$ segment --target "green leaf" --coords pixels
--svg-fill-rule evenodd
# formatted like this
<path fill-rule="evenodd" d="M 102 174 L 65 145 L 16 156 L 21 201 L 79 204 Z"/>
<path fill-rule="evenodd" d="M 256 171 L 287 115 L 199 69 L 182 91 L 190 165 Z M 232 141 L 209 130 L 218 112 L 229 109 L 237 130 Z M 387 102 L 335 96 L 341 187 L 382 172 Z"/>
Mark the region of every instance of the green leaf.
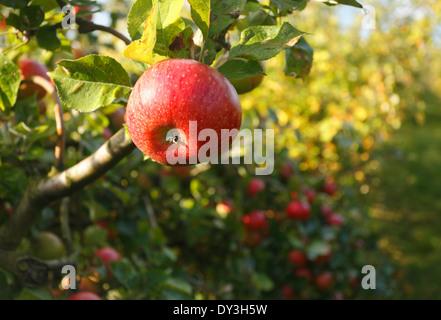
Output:
<path fill-rule="evenodd" d="M 312 65 L 313 57 L 313 49 L 303 37 L 302 37 L 295 46 L 285 51 L 286 65 L 284 71 L 286 75 L 295 77 L 296 78 L 305 78 L 309 73 Z"/>
<path fill-rule="evenodd" d="M 152 8 L 149 13 L 149 14 L 144 23 L 144 27 L 141 39 L 133 41 L 125 50 L 123 56 L 137 61 L 144 62 L 149 64 L 153 64 L 154 58 L 153 60 L 154 55 L 153 52 L 156 41 L 156 27 L 158 16 L 158 4 L 156 0 L 154 0 Z"/>
<path fill-rule="evenodd" d="M 358 8 L 363 8 L 363 6 L 361 4 L 354 0 L 334 0 L 340 4 L 342 4 L 355 7 Z"/>
<path fill-rule="evenodd" d="M 205 40 L 208 36 L 210 24 L 210 15 L 211 5 L 210 0 L 188 0 L 191 7 L 191 15 L 194 22 L 198 26 L 202 33 Z"/>
<path fill-rule="evenodd" d="M 48 25 L 42 27 L 38 29 L 36 33 L 36 37 L 38 45 L 42 48 L 50 51 L 54 51 L 59 48 L 60 48 L 61 44 L 61 42 L 57 35 L 57 29 L 53 26 Z"/>
<path fill-rule="evenodd" d="M 211 39 L 209 39 L 205 42 L 203 50 L 204 52 L 202 62 L 210 66 L 216 57 L 216 51 L 214 43 Z"/>
<path fill-rule="evenodd" d="M 49 73 L 57 88 L 61 101 L 68 107 L 83 112 L 90 112 L 99 108 L 109 105 L 115 100 L 121 98 L 128 97 L 131 91 L 130 81 L 127 73 L 117 61 L 110 57 L 95 55 L 90 55 L 77 60 L 63 60 L 58 63 L 58 68 L 54 71 Z"/>
<path fill-rule="evenodd" d="M 123 258 L 119 261 L 114 261 L 109 264 L 110 269 L 112 273 L 116 278 L 119 282 L 128 288 L 132 288 L 134 286 L 137 279 L 137 273 L 134 267 L 127 258 Z"/>
<path fill-rule="evenodd" d="M 30 0 L 0 0 L 0 4 L 8 7 L 15 8 L 13 9 L 23 8 L 27 5 Z"/>
<path fill-rule="evenodd" d="M 246 2 L 245 0 L 216 0 L 210 2 L 212 3 L 211 8 L 212 8 L 210 18 L 210 27 L 208 36 L 211 37 L 223 31 L 224 30 L 237 20 L 245 6 Z"/>
<path fill-rule="evenodd" d="M 196 25 L 200 28 L 205 40 L 221 32 L 231 25 L 239 17 L 241 12 L 244 8 L 246 1 L 244 0 L 189 0 L 191 8 L 191 15 Z"/>
<path fill-rule="evenodd" d="M 265 74 L 261 64 L 257 61 L 251 60 L 236 59 L 228 60 L 218 68 L 218 71 L 222 73 L 226 77 L 229 79 L 240 79 L 252 76 L 256 74 Z"/>
<path fill-rule="evenodd" d="M 266 275 L 267 274 L 258 273 L 253 275 L 253 282 L 257 289 L 261 291 L 271 291 L 274 287 L 274 283 L 271 278 Z"/>
<path fill-rule="evenodd" d="M 329 1 L 324 1 L 324 3 L 328 5 L 332 5 L 341 4 L 351 6 L 358 8 L 363 8 L 363 6 L 361 4 L 354 0 L 333 0 Z"/>
<path fill-rule="evenodd" d="M 164 282 L 164 286 L 183 293 L 189 295 L 192 293 L 192 289 L 191 285 L 184 281 L 180 279 L 176 278 L 169 278 Z"/>
<path fill-rule="evenodd" d="M 8 18 L 7 16 L 6 21 L 7 25 L 12 26 L 17 29 L 19 30 L 23 27 L 21 27 L 20 18 L 18 15 L 12 12 L 10 12 Z"/>
<path fill-rule="evenodd" d="M 230 57 L 241 57 L 253 60 L 267 60 L 275 56 L 283 50 L 294 46 L 299 39 L 301 35 L 306 34 L 305 33 L 296 29 L 289 22 L 285 22 L 280 26 L 255 26 L 247 28 L 241 33 L 241 37 L 238 43 L 237 43 L 231 48 Z"/>
<path fill-rule="evenodd" d="M 5 55 L 1 55 L 0 58 L 0 109 L 4 111 L 7 108 L 9 108 L 15 104 L 17 97 L 18 90 L 20 85 L 21 77 L 18 66 L 14 63 Z"/>
<path fill-rule="evenodd" d="M 185 24 L 180 14 L 183 4 L 183 0 L 171 0 L 167 1 L 163 0 L 154 1 L 142 0 L 138 0 L 132 7 L 129 16 L 128 29 L 132 39 L 137 39 L 142 38 L 138 41 L 134 41 L 129 45 L 124 53 L 125 56 L 135 60 L 152 64 L 154 61 L 154 53 L 164 56 L 168 56 L 169 47 L 175 39 L 185 28 Z"/>
<path fill-rule="evenodd" d="M 303 10 L 309 0 L 271 0 L 272 3 L 276 4 L 280 12 L 284 12 L 288 10 Z"/>
<path fill-rule="evenodd" d="M 96 225 L 89 225 L 84 231 L 84 244 L 86 247 L 93 246 L 98 246 L 96 247 L 102 246 L 106 244 L 106 242 L 108 231 Z"/>
<path fill-rule="evenodd" d="M 48 287 L 39 287 L 37 288 L 24 288 L 16 299 L 17 300 L 52 300 L 52 297 Z"/>
<path fill-rule="evenodd" d="M 167 55 L 168 50 L 169 46 L 173 41 L 177 35 L 185 29 L 185 25 L 184 21 L 180 18 L 180 14 L 183 6 L 184 0 L 160 0 L 158 7 L 157 32 L 157 36 L 155 48 L 155 52 L 164 56 Z"/>
<path fill-rule="evenodd" d="M 137 40 L 141 38 L 143 33 L 144 27 L 144 23 L 149 15 L 150 12 L 153 6 L 153 0 L 136 0 L 133 4 L 128 15 L 128 30 L 129 34 L 133 40 Z"/>
<path fill-rule="evenodd" d="M 306 252 L 308 259 L 313 260 L 319 256 L 328 254 L 331 250 L 331 249 L 330 245 L 326 242 L 322 241 L 314 241 L 306 248 Z"/>
<path fill-rule="evenodd" d="M 58 4 L 56 0 L 32 0 L 30 3 L 30 5 L 41 6 L 44 11 L 47 12 L 54 9 L 58 7 Z"/>
<path fill-rule="evenodd" d="M 84 202 L 85 206 L 89 209 L 89 217 L 92 222 L 95 222 L 103 219 L 108 217 L 109 213 L 107 209 L 102 206 L 98 201 L 90 200 Z"/>
<path fill-rule="evenodd" d="M 21 29 L 29 29 L 38 27 L 44 20 L 44 16 L 45 16 L 44 12 L 41 7 L 37 6 L 28 6 L 21 9 L 20 10 L 20 15 Z"/>
<path fill-rule="evenodd" d="M 192 53 L 194 45 L 193 38 L 193 31 L 191 27 L 187 26 L 183 31 L 178 34 L 168 48 L 168 56 L 172 58 L 185 58 L 189 59 L 192 57 Z"/>

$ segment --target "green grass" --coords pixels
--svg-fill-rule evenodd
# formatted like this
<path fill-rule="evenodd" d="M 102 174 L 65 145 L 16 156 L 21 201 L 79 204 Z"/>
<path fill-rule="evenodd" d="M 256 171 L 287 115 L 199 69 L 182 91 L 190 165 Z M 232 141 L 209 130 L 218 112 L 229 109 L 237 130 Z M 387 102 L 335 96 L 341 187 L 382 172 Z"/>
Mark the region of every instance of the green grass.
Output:
<path fill-rule="evenodd" d="M 394 132 L 391 140 L 375 152 L 374 156 L 380 163 L 380 169 L 377 176 L 377 185 L 373 186 L 364 201 L 370 208 L 373 217 L 372 226 L 380 235 L 382 239 L 380 243 L 393 257 L 394 265 L 400 270 L 399 283 L 394 295 L 394 299 L 441 299 L 441 118 L 441 99 L 427 93 L 424 97 L 427 107 L 425 124 L 421 125 L 416 124 L 412 117 L 408 117 L 400 129 Z"/>

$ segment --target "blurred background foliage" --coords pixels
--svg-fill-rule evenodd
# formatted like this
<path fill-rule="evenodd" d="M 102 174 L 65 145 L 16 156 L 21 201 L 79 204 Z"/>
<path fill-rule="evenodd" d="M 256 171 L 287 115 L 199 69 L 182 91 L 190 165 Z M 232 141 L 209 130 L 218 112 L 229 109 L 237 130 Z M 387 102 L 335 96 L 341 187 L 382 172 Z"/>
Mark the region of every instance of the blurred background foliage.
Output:
<path fill-rule="evenodd" d="M 78 268 L 80 284 L 104 297 L 133 299 L 184 298 L 204 299 L 219 298 L 320 299 L 441 298 L 439 267 L 441 260 L 439 180 L 440 110 L 441 65 L 440 48 L 440 3 L 436 1 L 376 1 L 376 30 L 362 29 L 363 11 L 343 6 L 327 6 L 311 0 L 306 8 L 287 18 L 297 29 L 310 33 L 304 37 L 314 50 L 311 72 L 304 80 L 285 76 L 283 53 L 267 62 L 267 75 L 260 87 L 240 97 L 244 111 L 243 128 L 274 128 L 276 135 L 275 173 L 263 178 L 266 190 L 256 197 L 250 197 L 247 190 L 254 167 L 241 165 L 219 166 L 201 165 L 189 168 L 171 169 L 143 160 L 142 153 L 136 151 L 98 181 L 72 196 L 69 208 L 76 246 L 81 252 Z M 46 175 L 52 164 L 55 126 L 50 96 L 44 99 L 44 107 L 33 97 L 18 102 L 13 111 L 1 113 L 0 199 L 2 203 L 1 223 L 12 214 L 30 177 Z M 142 72 L 142 66 L 122 57 L 125 46 L 120 40 L 99 32 L 83 35 L 72 31 L 58 32 L 62 47 L 54 51 L 42 50 L 34 41 L 6 53 L 14 61 L 26 56 L 42 61 L 52 70 L 58 60 L 94 53 L 111 56 L 123 64 L 134 83 Z M 123 124 L 115 112 L 124 104 L 116 104 L 86 115 L 67 109 L 64 115 L 67 135 L 66 166 L 71 166 L 91 153 Z M 10 275 L 0 272 L 1 297 L 67 298 L 67 294 L 60 289 L 60 277 L 56 275 L 50 291 L 24 289 L 9 285 L 14 282 Z M 114 1 L 101 2 L 103 12 L 95 13 L 93 19 L 126 32 L 126 18 L 131 1 Z M 47 230 L 60 234 L 59 203 L 47 207 L 20 250 L 32 254 L 32 244 L 40 231 Z M 330 271 L 335 279 L 332 289 L 322 291 L 286 258 L 295 249 L 307 254 L 306 266 L 313 277 Z M 113 246 L 123 255 L 123 259 L 112 264 L 113 278 L 105 278 L 105 269 L 90 262 L 93 251 L 104 246 Z M 296 199 L 307 200 L 308 190 L 314 190 L 315 197 L 311 202 L 311 218 L 305 222 L 287 219 L 285 205 Z M 361 267 L 367 264 L 377 266 L 377 291 L 362 290 L 359 285 Z M 248 228 L 243 217 L 255 210 L 264 212 L 267 225 L 258 231 Z M 321 212 L 324 204 L 344 217 L 344 226 L 331 226 Z M 0 38 L 2 48 L 20 45 L 20 40 L 7 33 Z M 322 188 L 326 180 L 335 181 L 338 191 L 327 194 Z M 333 253 L 324 263 L 317 257 Z"/>

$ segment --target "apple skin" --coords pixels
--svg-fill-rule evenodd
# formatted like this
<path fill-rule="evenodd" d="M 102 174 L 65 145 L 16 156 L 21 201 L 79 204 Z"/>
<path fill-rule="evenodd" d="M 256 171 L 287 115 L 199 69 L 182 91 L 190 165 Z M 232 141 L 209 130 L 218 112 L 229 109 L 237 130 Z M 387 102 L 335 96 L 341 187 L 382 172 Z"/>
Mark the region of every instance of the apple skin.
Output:
<path fill-rule="evenodd" d="M 316 194 L 314 190 L 310 188 L 307 188 L 304 193 L 309 203 L 312 204 L 314 201 Z"/>
<path fill-rule="evenodd" d="M 329 289 L 333 286 L 334 282 L 332 274 L 329 272 L 324 272 L 320 274 L 315 278 L 314 282 L 317 288 L 322 291 L 325 291 Z"/>
<path fill-rule="evenodd" d="M 102 300 L 99 296 L 92 292 L 82 291 L 81 291 L 68 296 L 70 297 L 66 300 Z"/>
<path fill-rule="evenodd" d="M 314 263 L 318 265 L 322 265 L 328 262 L 329 262 L 332 257 L 333 253 L 332 250 L 329 250 L 329 252 L 325 254 L 319 255 L 314 259 Z"/>
<path fill-rule="evenodd" d="M 51 232 L 40 232 L 36 240 L 33 244 L 33 255 L 38 258 L 44 260 L 49 260 L 58 259 L 64 256 L 65 251 L 65 247 L 63 243 L 59 237 L 55 234 Z"/>
<path fill-rule="evenodd" d="M 323 204 L 325 205 L 322 205 L 321 209 L 321 213 L 323 217 L 328 218 L 332 213 L 332 209 L 329 205 Z"/>
<path fill-rule="evenodd" d="M 176 58 L 164 60 L 156 63 L 144 72 L 136 83 L 129 98 L 126 111 L 127 128 L 134 143 L 141 151 L 159 163 L 167 165 L 180 165 L 168 163 L 167 152 L 172 143 L 166 139 L 168 131 L 172 129 L 179 129 L 185 134 L 186 144 L 180 144 L 173 154 L 178 155 L 178 150 L 183 157 L 179 156 L 180 162 L 189 165 L 191 159 L 198 163 L 197 155 L 200 148 L 207 141 L 197 141 L 199 137 L 190 137 L 190 121 L 197 121 L 197 134 L 204 129 L 212 129 L 218 134 L 218 156 L 223 151 L 220 146 L 222 142 L 221 135 L 221 129 L 240 129 L 242 118 L 242 110 L 239 98 L 234 88 L 228 80 L 216 70 L 202 63 L 193 60 Z M 231 140 L 223 143 L 227 146 L 231 145 Z"/>
<path fill-rule="evenodd" d="M 306 255 L 302 252 L 298 250 L 291 250 L 288 255 L 288 259 L 294 266 L 301 267 L 305 266 L 305 265 L 307 261 Z"/>
<path fill-rule="evenodd" d="M 330 180 L 328 181 L 326 181 L 323 187 L 323 192 L 331 196 L 332 196 L 336 193 L 337 189 L 337 185 L 334 181 Z"/>
<path fill-rule="evenodd" d="M 5 29 L 7 25 L 6 23 L 6 19 L 4 16 L 4 18 L 0 20 L 0 30 L 4 30 Z"/>
<path fill-rule="evenodd" d="M 311 210 L 311 208 L 308 202 L 304 202 L 297 200 L 296 200 L 289 203 L 286 208 L 286 212 L 288 216 L 292 219 L 296 219 L 304 221 L 308 220 L 310 216 Z"/>
<path fill-rule="evenodd" d="M 310 270 L 306 268 L 295 269 L 294 274 L 295 276 L 300 278 L 304 278 L 309 281 L 312 281 L 313 277 L 313 276 Z"/>
<path fill-rule="evenodd" d="M 117 261 L 121 260 L 121 256 L 118 251 L 111 247 L 103 247 L 101 248 L 95 252 L 95 256 L 101 260 L 104 264 L 106 268 L 108 278 L 112 278 L 114 276 L 113 275 L 110 269 L 110 262 Z"/>
<path fill-rule="evenodd" d="M 260 192 L 265 190 L 265 185 L 264 181 L 258 178 L 252 178 L 249 183 L 247 189 L 249 196 L 253 197 L 259 193 Z"/>
<path fill-rule="evenodd" d="M 286 162 L 288 163 L 284 163 L 281 170 L 281 176 L 283 180 L 287 180 L 294 174 L 294 170 L 293 166 L 290 163 Z"/>
<path fill-rule="evenodd" d="M 252 76 L 240 79 L 229 79 L 229 80 L 236 90 L 238 94 L 242 94 L 247 93 L 251 91 L 260 85 L 264 78 L 264 74 L 256 74 Z M 264 72 L 265 72 L 266 68 L 266 66 L 265 61 L 261 61 L 260 63 Z"/>
<path fill-rule="evenodd" d="M 281 290 L 283 295 L 284 299 L 289 300 L 293 299 L 294 297 L 294 292 L 293 288 L 289 285 L 284 285 Z"/>
<path fill-rule="evenodd" d="M 337 213 L 333 213 L 327 217 L 327 219 L 328 225 L 333 226 L 343 226 L 345 222 L 343 216 Z"/>
<path fill-rule="evenodd" d="M 249 214 L 243 216 L 242 221 L 247 228 L 253 230 L 258 230 L 262 229 L 266 227 L 268 222 L 267 221 L 265 215 L 263 211 L 257 210 L 255 210 Z"/>
<path fill-rule="evenodd" d="M 47 67 L 39 62 L 32 59 L 23 59 L 19 61 L 21 77 L 23 81 L 33 76 L 40 76 L 52 83 L 52 81 L 47 74 L 48 70 L 49 71 Z M 41 100 L 46 94 L 46 90 L 42 87 L 34 83 L 21 83 L 19 91 L 19 98 L 23 99 L 27 98 L 31 96 L 35 93 L 37 93 L 37 100 Z"/>

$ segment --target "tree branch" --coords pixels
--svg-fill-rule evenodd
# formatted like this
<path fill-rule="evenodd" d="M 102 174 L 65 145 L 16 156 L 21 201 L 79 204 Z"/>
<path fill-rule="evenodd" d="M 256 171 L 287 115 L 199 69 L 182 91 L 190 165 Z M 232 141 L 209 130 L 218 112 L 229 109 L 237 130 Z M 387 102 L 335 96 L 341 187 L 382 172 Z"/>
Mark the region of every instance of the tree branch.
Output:
<path fill-rule="evenodd" d="M 131 40 L 113 28 L 100 25 L 98 25 L 84 18 L 80 17 L 76 17 L 75 19 L 75 23 L 79 26 L 79 29 L 78 29 L 80 33 L 86 33 L 94 31 L 103 31 L 111 34 L 115 36 L 125 42 L 126 45 L 129 45 L 131 42 Z M 62 8 L 68 4 L 63 0 L 57 0 L 59 7 Z"/>
<path fill-rule="evenodd" d="M 30 184 L 26 190 L 15 213 L 0 227 L 0 250 L 11 250 L 15 249 L 34 223 L 42 209 L 50 203 L 72 194 L 98 178 L 114 166 L 122 159 L 130 153 L 135 147 L 127 133 L 123 127 L 94 153 L 74 166 L 49 178 L 39 181 Z"/>

